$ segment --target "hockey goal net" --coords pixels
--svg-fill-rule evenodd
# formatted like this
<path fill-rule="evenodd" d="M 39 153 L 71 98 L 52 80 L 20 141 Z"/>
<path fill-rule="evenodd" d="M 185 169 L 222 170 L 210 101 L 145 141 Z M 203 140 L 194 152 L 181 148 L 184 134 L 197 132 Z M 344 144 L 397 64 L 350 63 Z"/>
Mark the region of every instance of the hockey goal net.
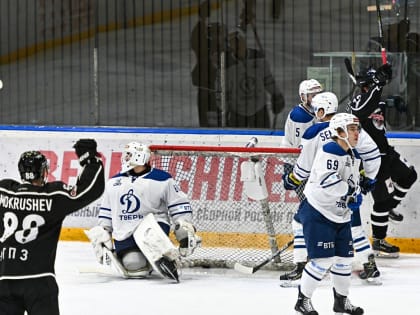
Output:
<path fill-rule="evenodd" d="M 201 267 L 232 268 L 236 262 L 249 265 L 256 264 L 270 257 L 275 250 L 273 246 L 279 248 L 292 239 L 291 221 L 299 203 L 299 199 L 294 191 L 287 191 L 283 189 L 282 176 L 285 169 L 294 164 L 300 150 L 288 148 L 254 148 L 232 147 L 186 146 L 150 145 L 153 154 L 151 160 L 152 166 L 168 171 L 190 199 L 193 211 L 193 217 L 197 232 L 202 238 L 202 246 L 195 251 L 192 255 L 183 260 L 183 266 L 190 267 Z M 268 197 L 265 201 L 249 199 L 245 193 L 240 174 L 240 164 L 251 159 L 260 160 L 268 192 Z M 265 268 L 278 269 L 290 266 L 292 256 L 290 250 L 283 253 Z"/>

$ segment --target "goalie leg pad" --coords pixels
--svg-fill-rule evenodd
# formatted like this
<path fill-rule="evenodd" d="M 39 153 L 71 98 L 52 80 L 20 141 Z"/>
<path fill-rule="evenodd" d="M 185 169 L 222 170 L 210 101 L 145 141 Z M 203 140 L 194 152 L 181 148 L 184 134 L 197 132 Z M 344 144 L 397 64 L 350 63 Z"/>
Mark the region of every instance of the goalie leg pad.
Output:
<path fill-rule="evenodd" d="M 170 277 L 162 272 L 162 268 L 159 268 L 157 264 L 163 256 L 170 262 L 174 262 L 176 267 L 176 263 L 175 261 L 179 259 L 179 253 L 177 249 L 158 224 L 153 214 L 148 214 L 140 223 L 133 235 L 134 238 L 138 246 L 151 265 L 153 269 L 163 277 L 174 279 L 173 277 Z"/>
<path fill-rule="evenodd" d="M 145 271 L 150 271 L 150 266 L 145 256 L 138 250 L 129 250 L 121 255 L 121 262 L 124 267 L 128 272 Z"/>

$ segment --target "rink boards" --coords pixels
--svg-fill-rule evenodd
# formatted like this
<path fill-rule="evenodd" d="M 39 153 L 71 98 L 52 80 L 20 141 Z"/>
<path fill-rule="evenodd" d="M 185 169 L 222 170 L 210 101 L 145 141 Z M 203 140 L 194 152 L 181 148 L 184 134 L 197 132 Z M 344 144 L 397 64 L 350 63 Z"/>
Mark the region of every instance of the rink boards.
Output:
<path fill-rule="evenodd" d="M 106 176 L 109 177 L 119 171 L 119 158 L 125 144 L 131 141 L 136 141 L 148 144 L 174 144 L 228 146 L 244 146 L 253 135 L 258 138 L 260 147 L 280 147 L 282 132 L 231 130 L 220 131 L 214 130 L 197 130 L 130 128 L 83 128 L 61 127 L 2 126 L 0 132 L 2 139 L 0 146 L 2 156 L 0 168 L 3 177 L 19 178 L 17 163 L 21 152 L 29 150 L 40 150 L 49 158 L 51 172 L 49 180 L 61 180 L 70 184 L 75 182 L 79 165 L 72 148 L 75 141 L 80 138 L 95 138 L 98 143 L 98 149 L 104 157 Z M 223 238 L 235 239 L 240 246 L 242 238 L 252 236 L 259 244 L 259 238 L 264 238 L 263 217 L 255 211 L 247 213 L 245 207 L 239 211 L 233 199 L 231 211 L 223 212 L 197 210 L 197 219 L 207 221 L 216 220 L 229 221 L 229 225 L 238 227 L 237 231 L 208 231 L 205 239 L 212 240 L 210 246 L 217 246 L 224 242 Z M 395 245 L 400 246 L 401 251 L 420 253 L 420 211 L 418 205 L 420 201 L 419 186 L 417 182 L 397 210 L 405 215 L 404 221 L 398 225 L 389 224 L 388 235 Z M 67 217 L 64 222 L 61 236 L 61 240 L 76 240 L 87 241 L 82 231 L 95 225 L 99 207 L 99 201 Z M 390 133 L 390 141 L 403 156 L 420 171 L 420 133 Z M 275 220 L 286 224 L 290 224 L 291 216 L 276 209 L 282 203 L 295 203 L 298 201 L 280 197 L 275 200 L 270 200 L 270 206 L 274 211 Z M 368 223 L 372 201 L 369 195 L 362 206 L 363 222 Z M 252 220 L 253 226 L 257 226 L 257 230 L 251 232 L 240 229 L 249 225 Z M 278 235 L 282 242 L 287 235 Z"/>

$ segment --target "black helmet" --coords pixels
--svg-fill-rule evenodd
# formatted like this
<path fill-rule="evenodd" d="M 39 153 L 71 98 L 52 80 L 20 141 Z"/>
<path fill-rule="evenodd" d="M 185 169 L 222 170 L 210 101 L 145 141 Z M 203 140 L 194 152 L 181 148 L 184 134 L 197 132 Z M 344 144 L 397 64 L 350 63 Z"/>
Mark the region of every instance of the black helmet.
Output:
<path fill-rule="evenodd" d="M 22 180 L 30 181 L 38 179 L 44 176 L 44 169 L 48 169 L 48 163 L 46 157 L 38 151 L 28 151 L 21 154 L 18 164 L 18 167 Z"/>
<path fill-rule="evenodd" d="M 368 86 L 374 82 L 373 80 L 375 76 L 376 72 L 376 71 L 373 67 L 369 67 L 362 70 L 356 75 L 356 79 L 357 85 L 361 87 Z"/>

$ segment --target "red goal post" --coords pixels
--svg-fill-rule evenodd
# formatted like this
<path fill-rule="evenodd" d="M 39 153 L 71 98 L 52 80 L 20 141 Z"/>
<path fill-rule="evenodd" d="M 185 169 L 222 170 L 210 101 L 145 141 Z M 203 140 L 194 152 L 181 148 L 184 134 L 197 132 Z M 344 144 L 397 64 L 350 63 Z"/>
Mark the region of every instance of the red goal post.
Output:
<path fill-rule="evenodd" d="M 194 254 L 183 260 L 183 265 L 191 267 L 197 266 L 204 267 L 225 267 L 232 268 L 235 263 L 255 264 L 265 259 L 271 255 L 269 234 L 267 224 L 274 228 L 275 239 L 279 248 L 292 238 L 291 224 L 293 215 L 297 209 L 299 202 L 296 192 L 284 190 L 282 180 L 285 167 L 294 165 L 300 150 L 295 148 L 256 147 L 252 148 L 223 146 L 151 145 L 152 156 L 151 161 L 152 166 L 168 171 L 179 185 L 180 189 L 188 195 L 192 205 L 194 222 L 198 233 L 202 238 L 202 247 L 196 250 Z M 248 198 L 243 191 L 243 183 L 240 179 L 240 166 L 243 161 L 247 161 L 251 159 L 258 159 L 261 163 L 269 196 L 268 195 L 269 216 L 264 212 L 260 202 Z M 286 251 L 277 262 L 266 266 L 280 270 L 284 263 L 291 263 L 291 251 Z"/>

